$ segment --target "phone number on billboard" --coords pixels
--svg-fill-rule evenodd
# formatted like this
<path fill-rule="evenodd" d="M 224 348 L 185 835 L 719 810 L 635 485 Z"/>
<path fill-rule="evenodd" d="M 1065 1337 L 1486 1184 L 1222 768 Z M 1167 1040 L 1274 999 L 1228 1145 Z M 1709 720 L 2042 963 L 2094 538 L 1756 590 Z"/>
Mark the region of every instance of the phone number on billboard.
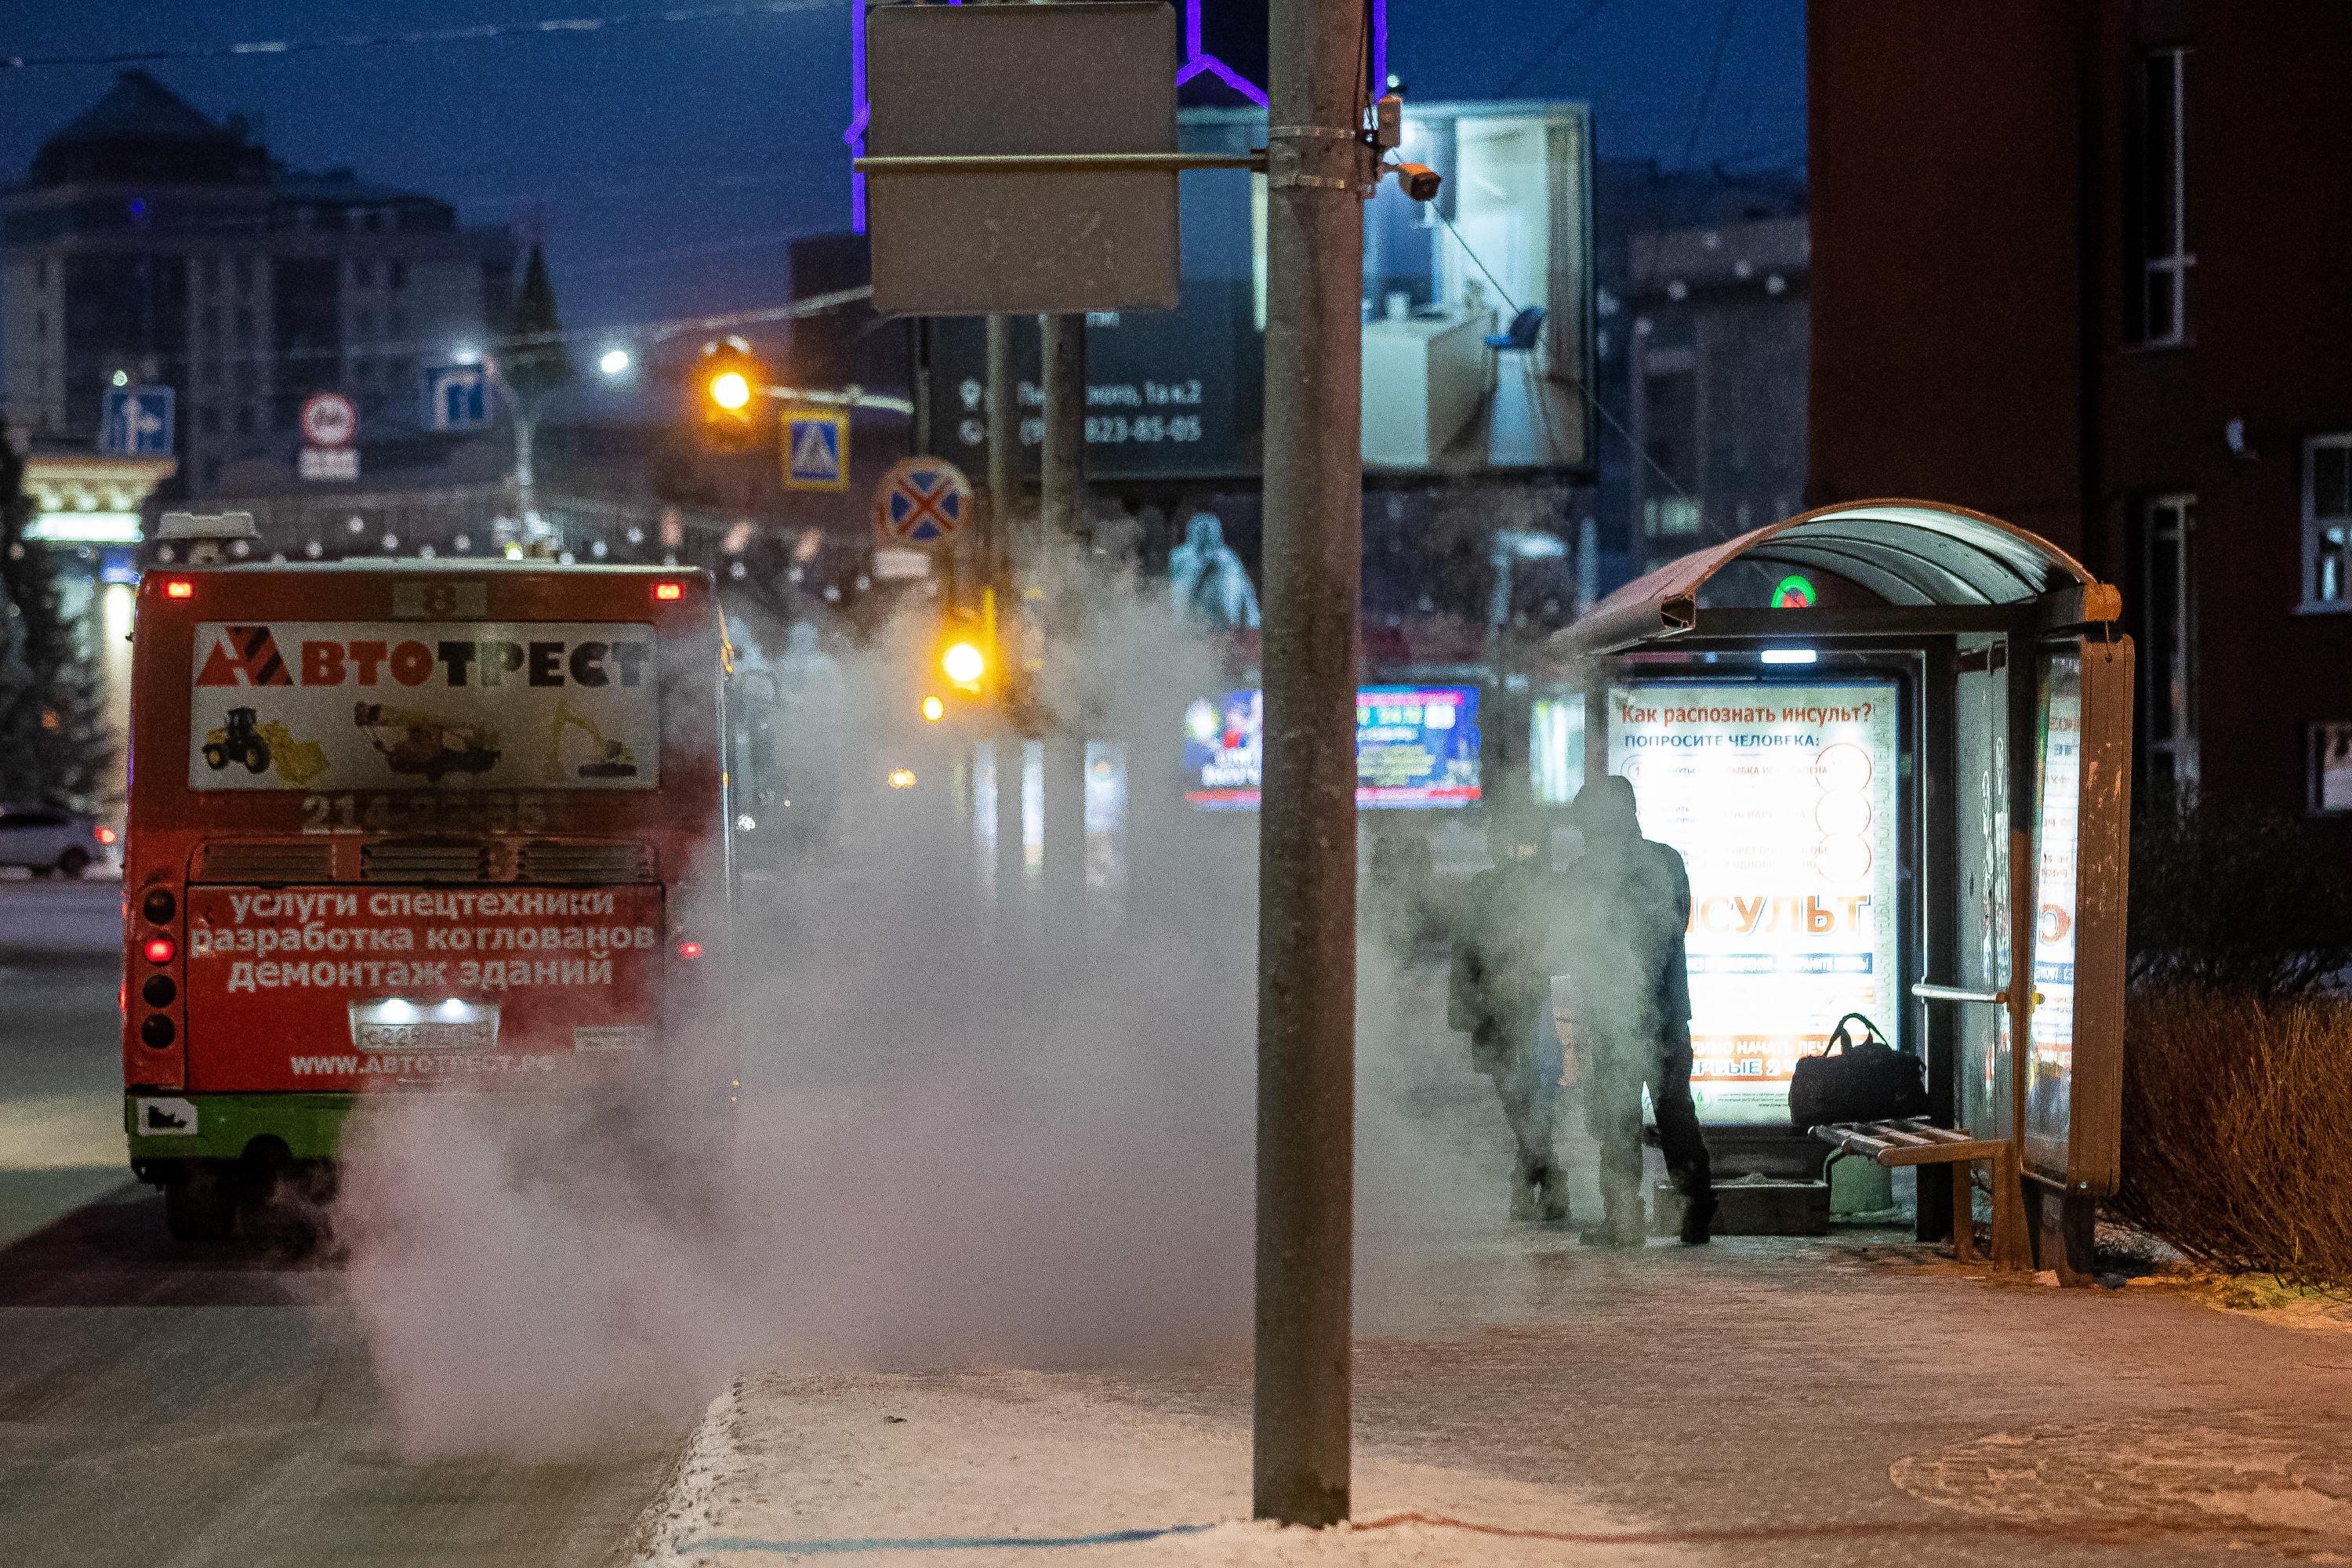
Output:
<path fill-rule="evenodd" d="M 1088 417 L 1086 422 L 1086 440 L 1092 445 L 1146 444 L 1164 442 L 1191 443 L 1203 439 L 1202 419 L 1197 416 L 1105 416 Z M 1034 446 L 1043 440 L 1044 421 L 1040 418 L 1024 420 L 1020 435 L 1024 446 Z"/>

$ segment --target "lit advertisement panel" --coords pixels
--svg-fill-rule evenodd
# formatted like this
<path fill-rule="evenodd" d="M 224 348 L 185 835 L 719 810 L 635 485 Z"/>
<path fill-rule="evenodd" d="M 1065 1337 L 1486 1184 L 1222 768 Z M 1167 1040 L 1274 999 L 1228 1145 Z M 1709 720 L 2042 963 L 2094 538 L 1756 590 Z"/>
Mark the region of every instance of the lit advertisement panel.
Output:
<path fill-rule="evenodd" d="M 1444 179 L 1434 203 L 1414 203 L 1387 179 L 1365 205 L 1360 422 L 1362 462 L 1377 476 L 1459 475 L 1587 468 L 1592 459 L 1587 387 L 1591 353 L 1591 125 L 1582 103 L 1521 101 L 1426 103 L 1405 100 L 1400 155 L 1435 169 Z M 1246 478 L 1261 471 L 1268 240 L 1265 174 L 1206 169 L 1180 181 L 1180 290 L 1172 310 L 1097 312 L 1087 317 L 1086 437 L 1088 473 L 1105 481 Z M 976 473 L 986 466 L 985 329 L 980 318 L 935 318 L 927 352 L 936 451 Z M 1266 145 L 1263 110 L 1192 109 L 1180 111 L 1179 143 L 1190 152 L 1240 154 Z M 1044 437 L 1041 351 L 1034 318 L 1016 321 L 1013 343 L 1022 461 L 1033 474 Z"/>
<path fill-rule="evenodd" d="M 1849 679 L 1807 683 L 1655 683 L 1617 687 L 1609 693 L 1609 769 L 1633 782 L 1644 835 L 1673 846 L 1686 860 L 1694 901 L 1688 941 L 1695 1063 L 1692 1086 L 1701 1121 L 1716 1124 L 1788 1124 L 1788 1087 L 1797 1058 L 1822 1050 L 1840 1015 L 1859 1011 L 1895 1035 L 1902 1027 L 1898 970 L 1898 718 L 1893 680 Z"/>
<path fill-rule="evenodd" d="M 2075 1002 L 2075 922 L 2081 823 L 2083 678 L 2079 655 L 2046 655 L 2042 686 L 2035 938 L 2033 958 L 2035 993 L 2029 1032 L 2030 1076 L 2027 1086 L 2027 1137 L 2045 1168 L 2065 1170 L 2072 1110 Z"/>
<path fill-rule="evenodd" d="M 1381 686 L 1360 687 L 1357 713 L 1357 805 L 1369 809 L 1457 809 L 1474 805 L 1481 798 L 1478 692 L 1475 687 Z M 1263 693 L 1244 689 L 1193 702 L 1186 712 L 1182 763 L 1186 800 L 1202 809 L 1248 810 L 1259 805 L 1263 774 Z"/>

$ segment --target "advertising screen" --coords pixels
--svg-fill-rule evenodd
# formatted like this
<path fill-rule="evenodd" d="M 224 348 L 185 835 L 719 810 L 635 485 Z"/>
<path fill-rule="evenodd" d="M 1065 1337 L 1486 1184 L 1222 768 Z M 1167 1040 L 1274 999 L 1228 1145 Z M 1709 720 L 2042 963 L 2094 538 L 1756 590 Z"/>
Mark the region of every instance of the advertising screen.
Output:
<path fill-rule="evenodd" d="M 2046 657 L 2041 697 L 2039 809 L 2036 837 L 2038 904 L 2033 958 L 2036 1000 L 2030 1017 L 2031 1075 L 2027 1086 L 2028 1139 L 2046 1146 L 2045 1164 L 2063 1171 L 2071 1114 L 2075 1002 L 2075 920 L 2080 830 L 2083 684 L 2081 658 L 2071 654 Z"/>
<path fill-rule="evenodd" d="M 1796 1059 L 1821 1050 L 1842 1014 L 1860 1011 L 1893 1035 L 1902 1027 L 1898 974 L 1898 720 L 1893 680 L 1846 679 L 1814 683 L 1663 682 L 1619 687 L 1609 692 L 1609 769 L 1633 781 L 1645 836 L 1672 845 L 1686 860 L 1694 903 L 1688 942 L 1694 1053 L 1693 1095 L 1703 1123 L 1787 1125 L 1787 1090 Z"/>
<path fill-rule="evenodd" d="M 1480 739 L 1476 688 L 1382 685 L 1360 687 L 1357 711 L 1357 805 L 1361 808 L 1462 808 L 1480 799 Z M 1186 801 L 1203 809 L 1254 809 L 1259 805 L 1263 773 L 1263 693 L 1255 689 L 1228 691 L 1219 700 L 1199 699 L 1186 711 L 1183 752 Z"/>
<path fill-rule="evenodd" d="M 1582 104 L 1530 102 L 1419 104 L 1405 101 L 1401 157 L 1433 167 L 1444 178 L 1434 203 L 1413 203 L 1389 179 L 1366 205 L 1362 358 L 1362 457 L 1370 470 L 1407 474 L 1580 468 L 1590 462 L 1589 359 L 1591 290 L 1589 114 Z M 1181 292 L 1171 311 L 1094 313 L 1087 321 L 1087 461 L 1105 480 L 1252 476 L 1261 468 L 1266 261 L 1265 176 L 1240 171 L 1202 171 L 1180 181 Z M 975 473 L 986 467 L 985 331 L 978 318 L 940 318 L 933 326 L 929 384 L 938 452 Z M 1180 113 L 1180 143 L 1190 152 L 1243 153 L 1266 144 L 1262 110 L 1192 109 Z M 1033 466 L 1044 435 L 1038 331 L 1024 321 L 1014 330 L 1020 443 Z"/>

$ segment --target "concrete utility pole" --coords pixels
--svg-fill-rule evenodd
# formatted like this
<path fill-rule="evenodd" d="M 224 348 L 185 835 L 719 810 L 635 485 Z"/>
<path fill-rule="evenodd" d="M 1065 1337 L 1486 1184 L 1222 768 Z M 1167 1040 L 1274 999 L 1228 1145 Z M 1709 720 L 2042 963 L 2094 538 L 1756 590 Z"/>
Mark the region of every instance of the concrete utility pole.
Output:
<path fill-rule="evenodd" d="M 1049 626 L 1066 640 L 1076 630 L 1084 584 L 1068 570 L 1073 543 L 1085 513 L 1086 320 L 1083 314 L 1056 314 L 1041 317 L 1044 414 L 1040 489 L 1042 551 L 1034 569 L 1049 589 Z M 1066 937 L 1082 931 L 1085 884 L 1084 761 L 1085 734 L 1074 669 L 1064 669 L 1051 687 L 1058 710 L 1044 738 L 1045 900 L 1053 924 Z"/>
<path fill-rule="evenodd" d="M 1000 681 L 1006 697 L 993 742 L 996 776 L 995 879 L 999 907 L 1009 909 L 1022 897 L 1025 874 L 1022 795 L 1025 718 L 1031 702 L 1022 592 L 1034 572 L 1038 553 L 1031 538 L 1033 513 L 1024 504 L 1019 458 L 1019 407 L 1012 318 L 1000 314 L 986 318 L 985 408 L 987 439 L 988 538 L 981 573 L 995 590 Z"/>
<path fill-rule="evenodd" d="M 1349 1516 L 1356 837 L 1355 717 L 1360 556 L 1360 321 L 1364 185 L 1372 171 L 1361 138 L 1361 0 L 1274 0 L 1271 6 L 1264 483 L 1264 781 L 1260 834 L 1257 1182 L 1254 1514 L 1322 1528 Z"/>

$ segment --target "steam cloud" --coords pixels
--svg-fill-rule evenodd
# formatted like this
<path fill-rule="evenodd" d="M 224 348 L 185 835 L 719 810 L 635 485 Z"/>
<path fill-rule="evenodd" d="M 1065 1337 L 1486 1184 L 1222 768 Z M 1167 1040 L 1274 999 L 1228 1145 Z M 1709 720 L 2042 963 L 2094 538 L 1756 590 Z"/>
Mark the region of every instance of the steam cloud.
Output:
<path fill-rule="evenodd" d="M 1081 935 L 983 899 L 971 835 L 942 788 L 846 790 L 838 844 L 739 910 L 745 939 L 730 1016 L 677 1050 L 680 1082 L 726 1081 L 725 1030 L 743 1031 L 743 1105 L 731 1131 L 705 1095 L 651 1096 L 626 1108 L 506 1104 L 493 1097 L 382 1096 L 354 1122 L 333 1223 L 348 1286 L 406 1450 L 416 1458 L 486 1450 L 546 1458 L 672 1433 L 750 1359 L 826 1368 L 1126 1364 L 1245 1352 L 1250 1318 L 1254 1114 L 1255 840 L 1244 820 L 1206 821 L 1167 801 L 1151 743 L 1173 737 L 1185 700 L 1220 686 L 1210 653 L 1156 605 L 1114 584 L 1096 594 L 1070 668 L 1089 683 L 1047 694 L 1097 735 L 1131 737 L 1130 858 L 1139 880 L 1124 923 L 1092 916 Z M 1413 1318 L 1429 1257 L 1499 1227 L 1508 1138 L 1443 1015 L 1443 973 L 1399 966 L 1368 939 L 1360 962 L 1360 1322 L 1374 1331 Z M 903 756 L 947 783 L 940 738 L 913 721 L 921 632 L 902 626 L 845 668 L 850 711 L 866 729 L 844 749 L 852 782 L 876 784 Z"/>

